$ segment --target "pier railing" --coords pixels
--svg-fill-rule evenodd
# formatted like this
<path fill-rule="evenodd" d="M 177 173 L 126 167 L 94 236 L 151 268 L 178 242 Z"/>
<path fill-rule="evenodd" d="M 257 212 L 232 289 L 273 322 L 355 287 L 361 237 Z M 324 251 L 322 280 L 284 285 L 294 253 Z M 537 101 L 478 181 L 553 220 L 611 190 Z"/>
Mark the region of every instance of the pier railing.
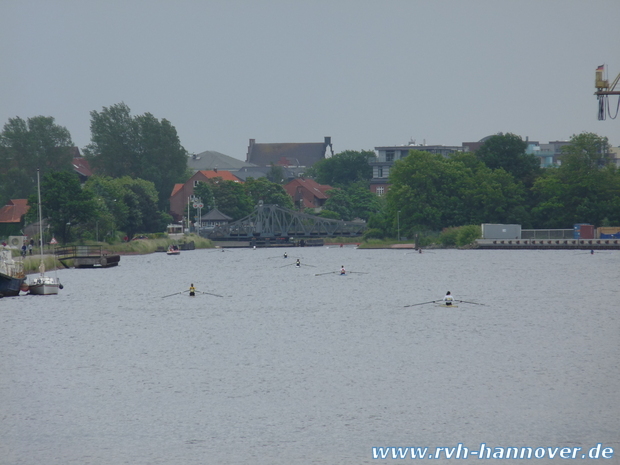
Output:
<path fill-rule="evenodd" d="M 101 257 L 103 254 L 102 246 L 84 245 L 79 245 L 77 246 L 69 246 L 56 248 L 54 252 L 60 260 L 65 259 L 78 258 Z"/>

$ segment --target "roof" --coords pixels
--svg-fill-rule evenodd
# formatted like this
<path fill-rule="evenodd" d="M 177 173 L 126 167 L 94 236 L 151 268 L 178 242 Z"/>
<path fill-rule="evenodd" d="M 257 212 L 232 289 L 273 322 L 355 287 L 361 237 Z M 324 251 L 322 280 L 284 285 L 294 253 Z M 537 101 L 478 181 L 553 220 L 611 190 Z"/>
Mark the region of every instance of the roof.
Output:
<path fill-rule="evenodd" d="M 190 179 L 193 179 L 199 172 L 203 176 L 209 179 L 218 178 L 218 177 L 229 181 L 240 182 L 240 179 L 238 178 L 229 171 L 221 170 L 200 170 Z"/>
<path fill-rule="evenodd" d="M 254 165 L 215 151 L 206 151 L 189 156 L 187 161 L 188 167 L 194 171 L 219 169 L 224 170 L 237 170 L 246 166 L 254 166 Z"/>
<path fill-rule="evenodd" d="M 301 187 L 306 190 L 314 194 L 317 198 L 326 199 L 328 198 L 326 194 L 327 191 L 333 189 L 333 187 L 328 185 L 320 185 L 315 181 L 311 179 L 298 178 L 284 185 L 285 190 L 290 194 L 288 195 L 294 195 L 298 187 Z"/>
<path fill-rule="evenodd" d="M 289 195 L 296 202 L 303 198 L 304 207 L 311 208 L 316 206 L 314 199 L 317 199 L 323 201 L 329 197 L 326 194 L 327 191 L 333 189 L 333 187 L 328 185 L 321 185 L 311 179 L 298 178 L 284 185 L 284 188 Z"/>
<path fill-rule="evenodd" d="M 86 158 L 82 157 L 74 157 L 72 160 L 73 168 L 78 174 L 82 176 L 89 177 L 93 174 L 89 164 Z"/>
<path fill-rule="evenodd" d="M 256 143 L 254 139 L 250 139 L 246 161 L 261 166 L 268 166 L 272 164 L 284 166 L 298 167 L 303 166 L 308 167 L 325 158 L 325 154 L 328 146 L 333 153 L 331 141 L 331 137 L 325 137 L 324 141 L 320 143 Z"/>
<path fill-rule="evenodd" d="M 211 221 L 225 220 L 229 221 L 233 218 L 221 212 L 216 208 L 211 209 L 206 215 L 202 215 L 201 217 L 201 221 L 204 220 L 213 220 Z"/>
<path fill-rule="evenodd" d="M 171 196 L 173 196 L 183 188 L 184 184 L 180 183 L 181 184 L 175 184 L 172 191 Z"/>
<path fill-rule="evenodd" d="M 23 215 L 28 211 L 30 207 L 28 204 L 27 199 L 11 199 L 8 204 L 0 209 L 0 223 L 19 223 Z"/>

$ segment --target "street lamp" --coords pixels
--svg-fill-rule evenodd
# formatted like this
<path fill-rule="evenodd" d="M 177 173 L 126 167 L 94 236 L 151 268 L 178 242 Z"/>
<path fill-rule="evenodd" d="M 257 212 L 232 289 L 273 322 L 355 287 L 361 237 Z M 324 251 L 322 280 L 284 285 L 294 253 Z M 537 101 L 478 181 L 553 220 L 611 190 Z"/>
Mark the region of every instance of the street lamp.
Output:
<path fill-rule="evenodd" d="M 400 241 L 400 219 L 399 219 L 401 211 L 398 211 L 397 214 L 398 230 L 398 241 Z"/>

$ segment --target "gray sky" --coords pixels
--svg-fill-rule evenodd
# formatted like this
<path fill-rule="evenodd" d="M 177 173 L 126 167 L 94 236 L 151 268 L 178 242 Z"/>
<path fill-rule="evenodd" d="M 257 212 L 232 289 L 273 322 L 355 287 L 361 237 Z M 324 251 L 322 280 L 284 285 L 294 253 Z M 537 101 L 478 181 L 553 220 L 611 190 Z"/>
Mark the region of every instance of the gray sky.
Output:
<path fill-rule="evenodd" d="M 613 146 L 620 146 L 620 119 L 598 121 L 593 75 L 598 65 L 607 64 L 611 81 L 620 71 L 620 1 L 616 0 L 436 0 L 328 0 L 324 1 L 232 0 L 0 0 L 0 122 L 3 126 L 10 117 L 54 116 L 57 124 L 68 128 L 76 145 L 81 148 L 90 142 L 90 112 L 125 101 L 135 115 L 147 112 L 176 126 L 182 145 L 190 152 L 213 150 L 244 160 L 250 137 L 260 142 L 318 142 L 331 135 L 335 151 L 372 149 L 377 146 L 406 144 L 411 139 L 429 144 L 458 145 L 499 132 L 510 132 L 544 143 L 587 131 L 608 137 Z M 612 98 L 614 112 L 618 100 Z"/>

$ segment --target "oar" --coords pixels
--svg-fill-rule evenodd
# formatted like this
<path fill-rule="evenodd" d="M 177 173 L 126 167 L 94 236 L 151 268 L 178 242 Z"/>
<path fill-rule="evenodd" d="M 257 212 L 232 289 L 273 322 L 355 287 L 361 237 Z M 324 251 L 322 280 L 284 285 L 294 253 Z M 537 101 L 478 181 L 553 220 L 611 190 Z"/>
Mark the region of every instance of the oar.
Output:
<path fill-rule="evenodd" d="M 288 266 L 293 265 L 295 265 L 295 263 L 289 263 L 291 264 L 284 265 L 279 267 L 279 268 Z"/>
<path fill-rule="evenodd" d="M 186 291 L 181 291 L 183 292 L 179 292 L 165 296 L 161 297 L 164 298 L 165 298 L 176 295 L 181 294 Z"/>
<path fill-rule="evenodd" d="M 327 273 L 323 273 L 315 274 L 315 276 L 319 276 L 329 274 L 339 273 L 337 272 L 325 272 Z"/>
<path fill-rule="evenodd" d="M 473 302 L 458 300 L 455 301 L 457 302 L 473 304 L 477 305 L 486 306 L 485 304 Z"/>
<path fill-rule="evenodd" d="M 357 274 L 370 274 L 367 272 L 357 272 L 351 271 L 346 273 Z"/>
<path fill-rule="evenodd" d="M 422 305 L 427 304 L 438 302 L 435 300 L 433 301 L 432 301 L 420 303 L 408 305 L 403 306 L 405 307 L 409 307 Z"/>
<path fill-rule="evenodd" d="M 200 293 L 202 294 L 206 294 L 215 296 L 219 297 L 223 297 L 224 296 L 212 293 L 201 291 L 195 291 Z"/>
<path fill-rule="evenodd" d="M 316 266 L 304 264 L 300 264 L 303 266 L 316 267 Z"/>

